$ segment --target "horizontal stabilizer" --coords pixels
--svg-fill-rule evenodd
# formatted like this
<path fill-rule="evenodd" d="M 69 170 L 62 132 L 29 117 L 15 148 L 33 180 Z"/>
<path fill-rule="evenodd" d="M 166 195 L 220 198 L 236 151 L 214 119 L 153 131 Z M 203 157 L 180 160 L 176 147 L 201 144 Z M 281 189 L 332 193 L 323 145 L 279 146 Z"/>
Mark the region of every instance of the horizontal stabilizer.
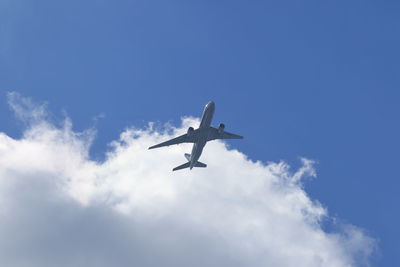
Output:
<path fill-rule="evenodd" d="M 188 163 L 185 163 L 181 165 L 174 168 L 173 171 L 174 171 L 190 167 L 190 162 L 186 162 Z M 207 165 L 201 162 L 195 162 L 197 163 L 193 166 L 196 167 L 207 167 Z"/>
<path fill-rule="evenodd" d="M 181 165 L 174 168 L 173 171 L 174 171 L 190 167 L 190 162 L 186 162 L 188 163 L 185 163 Z"/>
<path fill-rule="evenodd" d="M 203 163 L 198 161 L 195 166 L 196 167 L 204 167 L 202 168 L 207 167 L 207 165 Z"/>
<path fill-rule="evenodd" d="M 187 160 L 190 161 L 191 157 L 191 154 L 185 153 L 184 155 Z"/>

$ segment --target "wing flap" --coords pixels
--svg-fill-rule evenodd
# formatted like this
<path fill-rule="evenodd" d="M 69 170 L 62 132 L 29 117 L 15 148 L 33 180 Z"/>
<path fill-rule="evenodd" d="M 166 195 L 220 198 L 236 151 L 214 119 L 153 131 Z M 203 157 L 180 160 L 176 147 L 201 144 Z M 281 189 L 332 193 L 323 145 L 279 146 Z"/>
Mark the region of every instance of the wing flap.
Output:
<path fill-rule="evenodd" d="M 243 136 L 238 135 L 224 131 L 221 133 L 219 132 L 217 128 L 211 127 L 210 126 L 210 130 L 207 141 L 209 141 L 219 139 L 243 139 Z"/>
<path fill-rule="evenodd" d="M 194 143 L 196 139 L 195 137 L 197 136 L 197 130 L 193 131 L 189 136 L 188 134 L 184 134 L 180 136 L 167 141 L 161 143 L 150 147 L 147 149 L 152 149 L 161 147 L 173 145 L 183 143 Z"/>

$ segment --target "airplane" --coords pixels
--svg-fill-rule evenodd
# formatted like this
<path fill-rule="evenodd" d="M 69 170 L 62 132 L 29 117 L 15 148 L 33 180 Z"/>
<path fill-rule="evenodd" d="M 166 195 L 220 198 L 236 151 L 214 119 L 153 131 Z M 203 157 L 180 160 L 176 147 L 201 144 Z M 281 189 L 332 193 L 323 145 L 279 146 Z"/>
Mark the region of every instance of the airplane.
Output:
<path fill-rule="evenodd" d="M 225 126 L 223 123 L 220 123 L 218 128 L 210 127 L 215 109 L 215 103 L 211 101 L 206 104 L 202 117 L 199 128 L 195 129 L 193 127 L 189 127 L 186 133 L 182 135 L 172 139 L 150 147 L 148 148 L 151 149 L 167 146 L 183 143 L 193 143 L 193 146 L 191 154 L 184 154 L 188 162 L 174 168 L 173 171 L 180 170 L 186 168 L 190 168 L 191 171 L 193 167 L 207 167 L 207 165 L 199 161 L 198 160 L 202 153 L 204 147 L 208 141 L 219 139 L 243 139 L 243 136 L 238 135 L 227 132 L 224 130 Z"/>

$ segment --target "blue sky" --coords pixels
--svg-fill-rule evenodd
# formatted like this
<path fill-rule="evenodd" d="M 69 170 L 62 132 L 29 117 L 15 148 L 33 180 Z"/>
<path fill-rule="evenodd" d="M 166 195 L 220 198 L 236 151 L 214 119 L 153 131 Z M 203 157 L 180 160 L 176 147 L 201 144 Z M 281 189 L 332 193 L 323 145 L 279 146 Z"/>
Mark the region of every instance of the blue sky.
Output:
<path fill-rule="evenodd" d="M 204 105 L 210 100 L 217 102 L 214 123 L 224 122 L 228 131 L 244 135 L 244 141 L 231 141 L 231 145 L 255 160 L 263 162 L 285 160 L 295 167 L 299 164 L 299 156 L 317 160 L 318 178 L 306 181 L 305 190 L 327 208 L 331 214 L 366 230 L 369 235 L 378 240 L 378 251 L 373 260 L 373 266 L 399 266 L 400 236 L 398 153 L 400 146 L 399 106 L 400 66 L 400 3 L 396 1 L 140 1 L 0 1 L 0 130 L 13 137 L 20 137 L 22 125 L 16 121 L 7 104 L 6 92 L 13 91 L 40 101 L 47 101 L 55 120 L 62 118 L 64 110 L 71 118 L 77 131 L 81 131 L 95 124 L 99 132 L 90 153 L 94 159 L 102 159 L 110 141 L 115 140 L 127 126 L 142 127 L 151 121 L 179 123 L 182 115 L 200 116 Z M 95 123 L 94 118 L 101 114 L 105 115 Z"/>

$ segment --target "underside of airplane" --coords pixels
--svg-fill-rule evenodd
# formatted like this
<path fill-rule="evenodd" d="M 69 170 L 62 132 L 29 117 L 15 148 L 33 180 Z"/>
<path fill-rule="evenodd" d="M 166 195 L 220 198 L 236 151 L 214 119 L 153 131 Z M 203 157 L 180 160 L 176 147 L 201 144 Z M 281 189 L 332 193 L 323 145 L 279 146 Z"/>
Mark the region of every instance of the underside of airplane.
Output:
<path fill-rule="evenodd" d="M 189 127 L 186 133 L 182 135 L 172 139 L 150 147 L 148 148 L 151 149 L 178 144 L 185 143 L 193 143 L 192 154 L 184 154 L 188 162 L 174 168 L 173 171 L 174 171 L 186 168 L 200 167 L 204 168 L 208 165 L 198 161 L 201 155 L 203 149 L 207 142 L 210 141 L 220 139 L 243 139 L 243 136 L 238 135 L 231 133 L 225 131 L 225 125 L 221 123 L 218 128 L 215 128 L 210 126 L 215 109 L 215 103 L 211 101 L 205 107 L 201 122 L 199 128 L 195 129 L 193 127 Z"/>

